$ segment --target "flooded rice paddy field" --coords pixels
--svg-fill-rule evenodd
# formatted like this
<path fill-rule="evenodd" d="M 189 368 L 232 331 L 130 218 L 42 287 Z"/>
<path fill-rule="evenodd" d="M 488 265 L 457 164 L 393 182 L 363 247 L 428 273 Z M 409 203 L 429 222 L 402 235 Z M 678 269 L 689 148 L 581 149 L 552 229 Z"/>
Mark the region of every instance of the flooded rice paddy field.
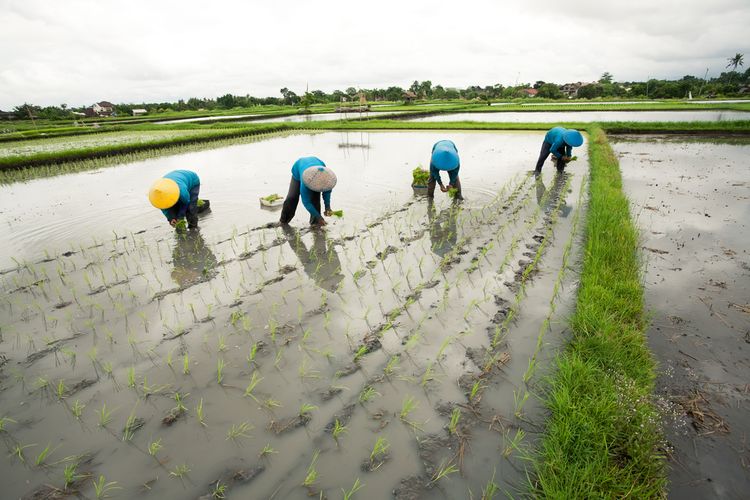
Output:
<path fill-rule="evenodd" d="M 0 262 L 0 438 L 8 456 L 0 474 L 5 497 L 54 495 L 66 490 L 95 497 L 94 480 L 110 483 L 112 496 L 174 499 L 222 493 L 234 498 L 339 498 L 358 484 L 360 498 L 479 498 L 492 482 L 508 493 L 525 487 L 523 452 L 539 434 L 544 416 L 536 395 L 550 359 L 564 341 L 564 320 L 572 305 L 586 182 L 586 147 L 565 175 L 556 176 L 550 162 L 539 180 L 530 175 L 544 133 L 372 132 L 286 135 L 248 144 L 151 160 L 0 188 L 0 220 L 3 226 Z M 274 226 L 279 214 L 259 209 L 258 196 L 286 192 L 292 162 L 300 155 L 315 153 L 337 172 L 339 183 L 332 195 L 333 208 L 345 210 L 323 230 L 310 230 L 302 205 L 290 228 Z M 212 212 L 202 218 L 200 231 L 175 236 L 158 211 L 147 206 L 145 193 L 153 179 L 174 168 L 193 168 L 202 178 L 202 197 L 212 200 Z M 410 192 L 411 169 L 428 163 L 431 144 L 446 137 L 457 142 L 465 200 L 454 204 L 440 192 L 433 203 Z"/>
<path fill-rule="evenodd" d="M 750 432 L 750 274 L 750 141 L 746 138 L 727 138 L 645 136 L 611 138 L 623 172 L 623 186 L 630 199 L 642 231 L 642 250 L 645 257 L 646 300 L 653 317 L 648 339 L 659 364 L 658 394 L 667 416 L 667 437 L 671 445 L 670 497 L 679 498 L 744 498 L 750 490 L 750 452 L 746 440 Z"/>
<path fill-rule="evenodd" d="M 205 135 L 206 131 L 194 130 L 157 130 L 155 131 L 136 131 L 104 132 L 100 134 L 92 134 L 42 139 L 0 142 L 0 158 L 15 156 L 27 156 L 42 153 L 52 153 L 70 150 L 135 143 L 145 143 L 179 137 L 189 137 L 193 135 Z M 221 133 L 218 129 L 216 132 L 208 131 L 208 133 Z"/>
<path fill-rule="evenodd" d="M 227 121 L 242 122 L 241 118 L 252 118 L 252 120 L 247 120 L 248 123 L 271 123 L 294 122 L 321 121 L 348 120 L 367 119 L 390 115 L 398 114 L 401 112 L 395 111 L 374 112 L 343 112 L 323 113 L 303 114 L 262 118 L 263 115 L 256 114 L 216 116 L 170 120 L 155 122 L 157 124 L 167 124 L 196 122 L 215 121 Z"/>
<path fill-rule="evenodd" d="M 487 122 L 529 123 L 593 122 L 612 122 L 621 121 L 646 122 L 718 121 L 750 120 L 750 112 L 736 111 L 566 111 L 544 111 L 536 112 L 494 112 L 441 114 L 419 118 L 411 118 L 406 121 L 425 122 L 447 122 L 464 121 Z"/>

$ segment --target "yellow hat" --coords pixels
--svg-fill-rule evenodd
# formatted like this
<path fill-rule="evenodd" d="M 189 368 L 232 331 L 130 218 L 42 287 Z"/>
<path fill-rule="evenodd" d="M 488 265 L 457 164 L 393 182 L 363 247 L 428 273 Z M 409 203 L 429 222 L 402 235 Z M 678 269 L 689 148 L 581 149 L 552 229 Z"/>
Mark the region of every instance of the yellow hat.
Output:
<path fill-rule="evenodd" d="M 149 193 L 149 200 L 154 207 L 161 209 L 166 209 L 175 205 L 179 199 L 180 191 L 177 184 L 174 180 L 166 178 L 161 178 L 154 182 L 151 187 Z"/>

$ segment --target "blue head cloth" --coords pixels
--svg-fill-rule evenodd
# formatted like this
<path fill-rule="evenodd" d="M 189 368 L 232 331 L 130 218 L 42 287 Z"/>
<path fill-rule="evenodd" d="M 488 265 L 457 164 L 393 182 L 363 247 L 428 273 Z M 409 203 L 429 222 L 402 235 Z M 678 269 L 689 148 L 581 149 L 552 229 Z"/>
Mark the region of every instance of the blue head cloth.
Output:
<path fill-rule="evenodd" d="M 453 170 L 459 166 L 459 159 L 455 150 L 451 148 L 446 148 L 438 147 L 432 152 L 431 163 L 439 170 L 448 171 Z"/>
<path fill-rule="evenodd" d="M 573 147 L 580 147 L 583 143 L 583 138 L 581 133 L 576 130 L 571 129 L 567 130 L 563 133 L 563 139 L 565 143 Z"/>

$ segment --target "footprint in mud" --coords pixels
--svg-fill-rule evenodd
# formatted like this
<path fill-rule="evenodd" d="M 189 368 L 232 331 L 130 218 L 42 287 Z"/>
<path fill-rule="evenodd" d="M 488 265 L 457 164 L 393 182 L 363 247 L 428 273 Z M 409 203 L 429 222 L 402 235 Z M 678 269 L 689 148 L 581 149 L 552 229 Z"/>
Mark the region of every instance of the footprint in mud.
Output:
<path fill-rule="evenodd" d="M 398 487 L 394 489 L 392 493 L 395 500 L 418 500 L 426 497 L 426 491 L 431 489 L 433 487 L 433 483 L 428 476 L 423 475 L 421 476 L 410 476 L 401 480 Z"/>
<path fill-rule="evenodd" d="M 304 413 L 293 416 L 277 420 L 272 420 L 268 426 L 268 430 L 269 430 L 278 435 L 306 425 L 311 421 L 311 417 L 309 413 Z"/>
<path fill-rule="evenodd" d="M 210 489 L 209 492 L 198 497 L 198 500 L 215 500 L 216 498 L 224 498 L 227 492 L 232 486 L 249 482 L 265 471 L 265 466 L 261 464 L 257 464 L 249 468 L 245 467 L 230 468 L 219 478 L 209 484 Z M 219 497 L 216 494 L 218 485 L 223 485 L 226 489 L 223 495 Z"/>
<path fill-rule="evenodd" d="M 356 404 L 349 404 L 340 411 L 333 415 L 332 420 L 326 425 L 324 429 L 326 433 L 331 433 L 336 426 L 336 421 L 338 421 L 340 425 L 346 425 L 351 418 L 356 408 Z"/>

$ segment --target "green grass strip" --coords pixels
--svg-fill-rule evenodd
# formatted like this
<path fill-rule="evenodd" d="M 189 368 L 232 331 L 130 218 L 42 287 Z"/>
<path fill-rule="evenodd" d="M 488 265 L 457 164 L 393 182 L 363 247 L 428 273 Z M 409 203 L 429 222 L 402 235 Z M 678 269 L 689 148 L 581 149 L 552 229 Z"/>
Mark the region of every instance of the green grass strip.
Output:
<path fill-rule="evenodd" d="M 544 399 L 550 413 L 538 455 L 534 461 L 533 494 L 546 498 L 655 498 L 664 496 L 666 483 L 660 419 L 651 399 L 655 376 L 655 364 L 645 338 L 644 292 L 638 251 L 639 233 L 630 216 L 628 200 L 623 193 L 619 164 L 603 130 L 595 125 L 589 128 L 589 151 L 591 168 L 589 204 L 582 271 L 575 312 L 570 321 L 573 336 L 570 343 L 556 361 L 556 372 L 550 380 Z"/>

